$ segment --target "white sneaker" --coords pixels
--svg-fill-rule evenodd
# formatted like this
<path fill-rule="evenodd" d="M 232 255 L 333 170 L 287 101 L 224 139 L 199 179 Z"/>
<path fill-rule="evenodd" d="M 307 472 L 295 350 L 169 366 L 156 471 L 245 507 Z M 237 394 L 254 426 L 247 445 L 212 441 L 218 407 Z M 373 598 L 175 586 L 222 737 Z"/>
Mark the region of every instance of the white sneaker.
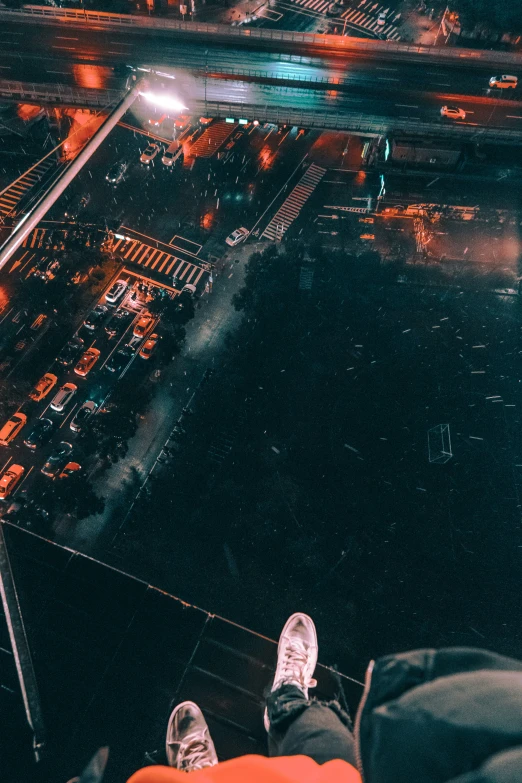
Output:
<path fill-rule="evenodd" d="M 275 691 L 285 684 L 293 685 L 299 688 L 308 700 L 308 688 L 314 688 L 317 684 L 316 680 L 312 677 L 317 663 L 318 653 L 318 646 L 316 630 L 313 621 L 308 615 L 301 613 L 295 613 L 287 621 L 280 636 L 278 648 L 278 658 L 276 670 L 271 692 Z M 265 707 L 264 720 L 265 729 L 269 732 L 270 726 L 267 709 Z"/>
<path fill-rule="evenodd" d="M 179 770 L 188 772 L 216 765 L 218 760 L 213 741 L 210 736 L 208 726 L 200 709 L 196 704 L 190 701 L 186 701 L 176 706 L 169 718 L 166 740 L 166 753 L 169 765 Z"/>

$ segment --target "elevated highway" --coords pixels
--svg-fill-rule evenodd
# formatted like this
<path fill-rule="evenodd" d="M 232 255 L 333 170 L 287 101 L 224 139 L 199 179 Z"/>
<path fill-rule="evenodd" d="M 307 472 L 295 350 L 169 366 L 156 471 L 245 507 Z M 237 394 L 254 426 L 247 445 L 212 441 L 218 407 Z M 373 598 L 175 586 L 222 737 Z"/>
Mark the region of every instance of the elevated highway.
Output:
<path fill-rule="evenodd" d="M 299 100 L 301 107 L 296 105 L 289 88 L 272 88 L 263 102 L 256 101 L 260 96 L 253 91 L 250 96 L 243 89 L 244 85 L 238 83 L 235 90 L 229 86 L 220 98 L 220 84 L 205 85 L 204 79 L 196 79 L 192 81 L 191 98 L 187 102 L 192 113 L 217 118 L 238 118 L 313 128 L 347 131 L 365 136 L 381 136 L 392 131 L 403 134 L 434 135 L 474 142 L 491 142 L 507 144 L 519 143 L 522 138 L 522 129 L 501 129 L 494 127 L 469 125 L 443 124 L 398 116 L 385 116 L 361 112 L 348 103 L 344 105 L 338 101 L 333 105 L 329 105 L 328 97 L 312 90 L 300 90 Z M 78 106 L 108 111 L 123 96 L 121 91 L 104 89 L 96 90 L 58 85 L 0 81 L 0 100 L 55 106 Z M 308 93 L 306 101 L 302 93 Z"/>
<path fill-rule="evenodd" d="M 41 7 L 26 8 L 23 12 L 0 10 L 0 59 L 1 95 L 14 99 L 23 93 L 26 101 L 101 107 L 111 100 L 111 92 L 120 95 L 125 85 L 126 66 L 150 66 L 176 74 L 175 90 L 192 111 L 219 116 L 239 115 L 255 119 L 378 134 L 391 130 L 510 143 L 522 139 L 522 88 L 507 92 L 489 90 L 489 76 L 500 71 L 522 73 L 522 58 L 518 55 L 440 47 L 424 47 L 333 36 L 174 22 L 145 17 L 124 16 Z M 440 118 L 441 105 L 460 105 L 466 112 L 466 119 L 457 122 Z"/>

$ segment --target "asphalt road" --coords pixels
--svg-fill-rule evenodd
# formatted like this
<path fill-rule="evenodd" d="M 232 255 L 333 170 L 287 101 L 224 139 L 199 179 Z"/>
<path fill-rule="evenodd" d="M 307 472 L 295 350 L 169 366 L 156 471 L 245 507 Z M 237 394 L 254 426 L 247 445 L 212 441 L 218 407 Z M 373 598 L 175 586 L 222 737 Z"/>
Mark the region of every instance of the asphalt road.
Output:
<path fill-rule="evenodd" d="M 175 91 L 190 109 L 190 99 L 278 106 L 291 106 L 319 112 L 336 110 L 358 114 L 445 123 L 454 121 L 440 118 L 441 105 L 458 105 L 466 111 L 466 118 L 458 123 L 475 126 L 485 126 L 519 130 L 522 122 L 521 87 L 514 91 L 491 90 L 487 87 L 492 68 L 477 65 L 433 63 L 420 68 L 418 63 L 358 56 L 339 58 L 232 50 L 221 46 L 201 47 L 173 42 L 150 31 L 140 32 L 121 32 L 24 24 L 22 34 L 18 23 L 4 23 L 1 35 L 0 69 L 3 79 L 68 84 L 96 88 L 123 87 L 122 66 L 127 64 L 152 66 L 176 71 Z M 278 86 L 272 82 L 257 83 L 268 80 L 288 80 L 289 86 Z M 302 88 L 295 86 L 299 80 L 306 84 Z M 340 83 L 335 90 L 330 89 L 336 81 Z M 120 69 L 116 76 L 114 66 Z"/>

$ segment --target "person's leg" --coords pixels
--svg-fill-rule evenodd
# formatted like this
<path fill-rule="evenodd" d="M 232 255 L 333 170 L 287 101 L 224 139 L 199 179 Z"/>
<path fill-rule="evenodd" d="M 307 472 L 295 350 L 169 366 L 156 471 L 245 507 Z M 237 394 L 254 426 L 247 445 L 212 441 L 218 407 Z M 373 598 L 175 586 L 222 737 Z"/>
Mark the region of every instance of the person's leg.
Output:
<path fill-rule="evenodd" d="M 317 763 L 322 764 L 333 759 L 342 759 L 356 766 L 354 743 L 354 738 L 351 729 L 351 721 L 338 702 L 324 702 L 306 699 L 303 693 L 298 687 L 291 685 L 284 685 L 276 691 L 270 694 L 267 699 L 267 707 L 270 724 L 268 739 L 269 756 L 305 755 L 314 759 Z"/>
<path fill-rule="evenodd" d="M 290 617 L 284 627 L 279 640 L 277 666 L 273 684 L 267 702 L 264 721 L 268 734 L 269 755 L 308 755 L 320 764 L 335 759 L 343 759 L 355 765 L 354 743 L 350 719 L 337 702 L 322 703 L 308 698 L 308 690 L 317 684 L 312 676 L 317 662 L 318 646 L 314 623 L 307 615 L 296 613 Z"/>
<path fill-rule="evenodd" d="M 166 738 L 166 753 L 169 766 L 187 772 L 212 766 L 218 763 L 218 759 L 206 721 L 199 707 L 194 702 L 186 701 L 176 706 L 170 716 L 168 726 Z"/>

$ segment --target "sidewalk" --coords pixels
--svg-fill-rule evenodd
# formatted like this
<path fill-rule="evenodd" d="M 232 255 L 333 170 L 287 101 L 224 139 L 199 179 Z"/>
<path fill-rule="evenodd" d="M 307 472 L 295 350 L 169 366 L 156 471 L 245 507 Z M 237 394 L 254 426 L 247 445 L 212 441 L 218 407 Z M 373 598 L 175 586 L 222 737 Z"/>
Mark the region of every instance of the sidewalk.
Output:
<path fill-rule="evenodd" d="M 418 10 L 420 4 L 411 0 L 406 0 L 397 7 L 396 11 L 401 13 L 401 17 L 397 25 L 400 33 L 400 42 L 405 43 L 416 43 L 421 45 L 430 46 L 434 45 L 439 28 L 442 15 L 442 12 L 435 11 L 432 19 L 430 20 L 429 15 L 432 7 L 429 3 L 426 11 L 422 12 Z M 439 44 L 443 44 L 444 40 L 439 37 Z"/>

